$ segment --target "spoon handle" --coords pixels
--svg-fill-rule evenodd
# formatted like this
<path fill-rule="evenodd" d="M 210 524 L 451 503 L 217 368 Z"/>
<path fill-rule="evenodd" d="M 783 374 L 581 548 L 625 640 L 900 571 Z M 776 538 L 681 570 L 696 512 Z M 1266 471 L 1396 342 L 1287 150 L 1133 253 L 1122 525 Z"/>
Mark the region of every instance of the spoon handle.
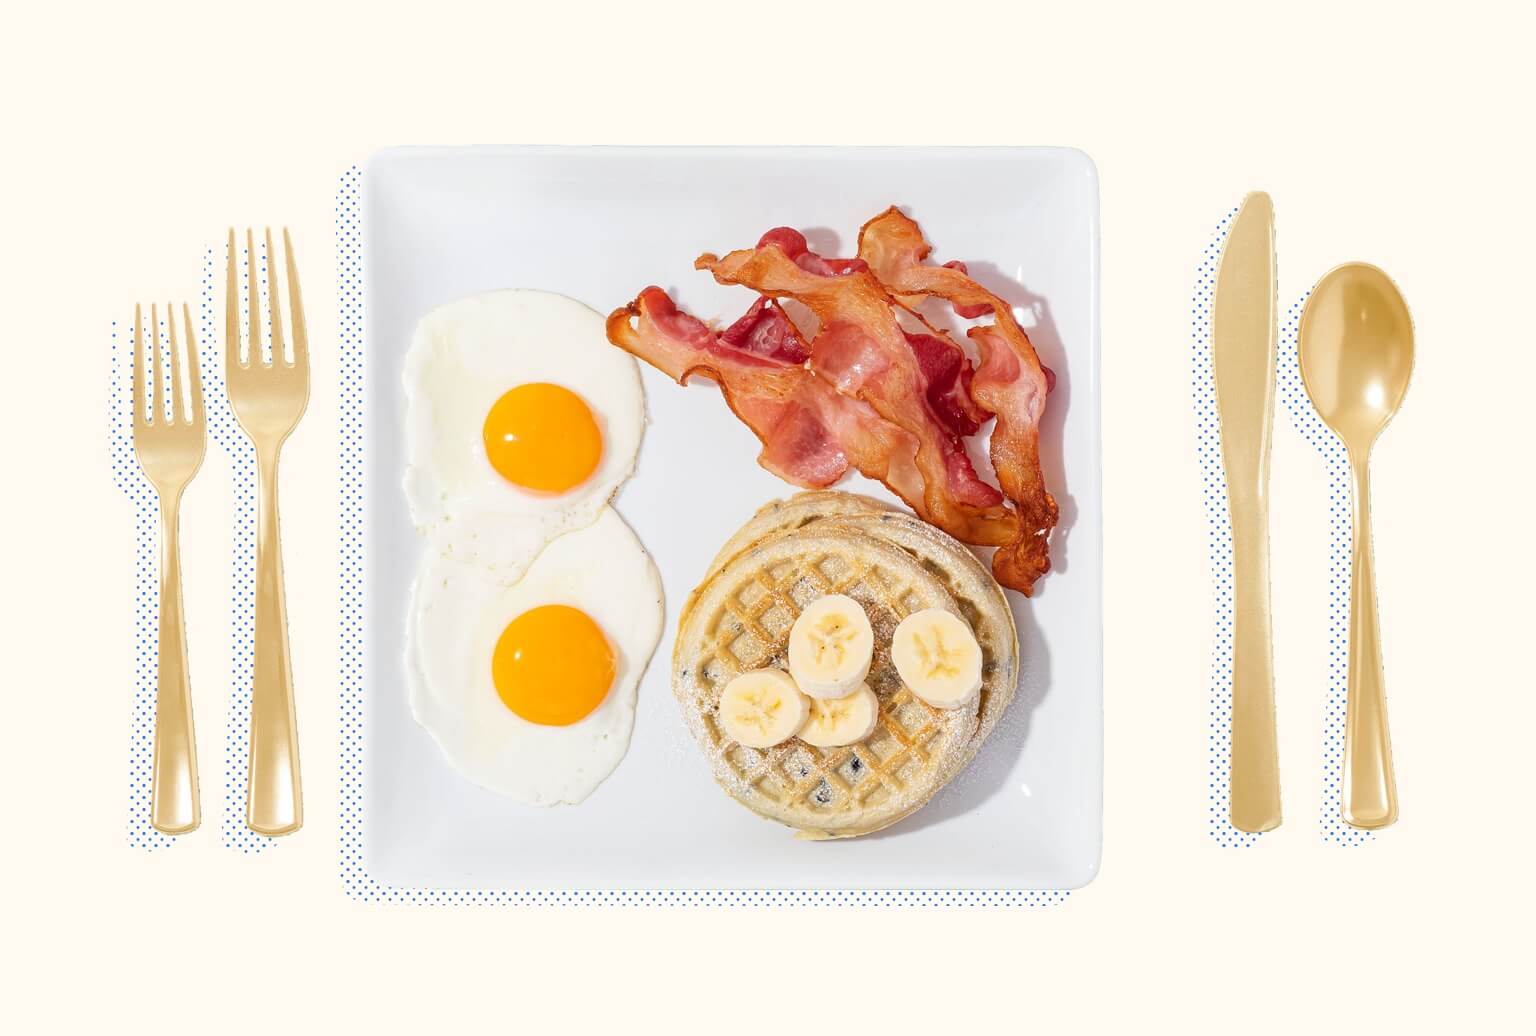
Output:
<path fill-rule="evenodd" d="M 1347 703 L 1343 777 L 1342 814 L 1347 823 L 1357 828 L 1374 829 L 1389 826 L 1397 820 L 1397 801 L 1385 699 L 1385 687 L 1380 648 L 1370 515 L 1368 458 L 1352 459 L 1353 481 L 1353 547 Z"/>

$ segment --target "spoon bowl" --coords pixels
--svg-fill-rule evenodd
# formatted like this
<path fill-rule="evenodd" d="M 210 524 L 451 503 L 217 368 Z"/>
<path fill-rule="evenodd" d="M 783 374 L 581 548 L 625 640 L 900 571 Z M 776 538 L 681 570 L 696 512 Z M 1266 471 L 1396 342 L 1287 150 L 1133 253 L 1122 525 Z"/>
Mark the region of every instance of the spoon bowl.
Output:
<path fill-rule="evenodd" d="M 1340 812 L 1348 824 L 1367 829 L 1386 827 L 1398 819 L 1395 780 L 1388 728 L 1377 612 L 1370 516 L 1369 455 L 1377 437 L 1396 412 L 1405 396 L 1413 365 L 1414 334 L 1406 304 L 1391 279 L 1382 270 L 1360 262 L 1333 268 L 1318 284 L 1306 304 L 1299 327 L 1298 358 L 1305 387 L 1322 420 L 1337 433 L 1347 449 L 1353 478 L 1353 534 L 1348 683 Z"/>
<path fill-rule="evenodd" d="M 1299 363 L 1305 387 L 1323 421 L 1338 434 L 1352 454 L 1367 451 L 1402 403 L 1412 372 L 1414 349 L 1413 327 L 1405 301 L 1392 280 L 1380 268 L 1364 263 L 1348 263 L 1330 270 L 1316 286 L 1304 309 L 1299 336 Z"/>

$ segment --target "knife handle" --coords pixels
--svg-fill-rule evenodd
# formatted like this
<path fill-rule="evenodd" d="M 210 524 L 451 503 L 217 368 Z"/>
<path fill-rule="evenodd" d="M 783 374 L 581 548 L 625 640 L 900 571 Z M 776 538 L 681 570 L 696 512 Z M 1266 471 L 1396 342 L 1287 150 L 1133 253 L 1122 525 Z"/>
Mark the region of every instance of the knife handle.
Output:
<path fill-rule="evenodd" d="M 1271 636 L 1268 522 L 1267 506 L 1260 495 L 1229 494 L 1233 550 L 1233 599 L 1234 605 L 1229 819 L 1236 828 L 1249 832 L 1267 831 L 1281 824 L 1281 812 Z"/>

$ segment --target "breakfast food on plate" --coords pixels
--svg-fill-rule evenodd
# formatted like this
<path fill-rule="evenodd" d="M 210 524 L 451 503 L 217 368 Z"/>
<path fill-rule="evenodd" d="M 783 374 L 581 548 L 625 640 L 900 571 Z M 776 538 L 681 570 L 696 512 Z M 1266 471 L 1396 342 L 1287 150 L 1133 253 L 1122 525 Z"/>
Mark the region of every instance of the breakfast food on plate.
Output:
<path fill-rule="evenodd" d="M 844 594 L 828 594 L 806 604 L 790 629 L 788 646 L 788 667 L 797 685 L 808 696 L 815 699 L 837 699 L 849 694 L 865 682 L 872 662 L 874 646 L 873 630 L 861 604 Z"/>
<path fill-rule="evenodd" d="M 828 748 L 847 746 L 863 741 L 873 733 L 878 723 L 880 710 L 878 698 L 867 683 L 861 683 L 852 693 L 836 699 L 810 699 L 808 715 L 796 736 L 813 747 Z"/>
<path fill-rule="evenodd" d="M 488 293 L 441 306 L 421 320 L 405 365 L 408 470 L 403 484 L 424 543 L 406 629 L 406 669 L 411 709 L 454 767 L 471 781 L 527 804 L 580 803 L 613 771 L 627 750 L 633 726 L 638 683 L 660 637 L 664 607 L 659 573 L 634 534 L 606 504 L 633 468 L 645 417 L 637 364 L 605 344 L 600 315 L 575 301 L 545 292 L 517 290 Z"/>
<path fill-rule="evenodd" d="M 506 586 L 485 568 L 430 554 L 417 580 L 407 635 L 407 671 L 411 708 L 457 770 L 475 783 L 528 804 L 579 803 L 611 773 L 625 754 L 633 728 L 638 681 L 660 636 L 663 610 L 659 574 L 639 541 L 614 511 L 605 508 L 591 525 L 552 540 L 517 583 Z"/>
<path fill-rule="evenodd" d="M 1039 427 L 1053 376 L 1040 363 L 1029 337 L 1015 319 L 1011 307 L 970 278 L 964 263 L 929 264 L 924 261 L 932 250 L 917 224 L 894 206 L 864 225 L 859 234 L 858 252 L 877 279 L 894 293 L 899 304 L 911 311 L 927 296 L 947 301 L 961 318 L 987 317 L 991 323 L 973 327 L 966 333 L 978 348 L 980 361 L 969 388 L 970 397 L 981 409 L 996 416 L 988 451 L 1003 494 L 1016 507 L 1019 527 L 1016 539 L 994 557 L 994 573 L 1002 584 L 1022 589 L 1049 569 L 1047 536 L 1058 520 L 1057 504 L 1045 487 L 1039 456 Z"/>
<path fill-rule="evenodd" d="M 606 344 L 602 316 L 583 304 L 551 292 L 513 289 L 472 296 L 433 309 L 418 325 L 405 365 L 407 475 L 404 485 L 415 524 L 450 556 L 484 566 L 507 582 L 515 581 L 544 544 L 563 532 L 590 525 L 633 469 L 644 426 L 644 400 L 637 364 Z"/>
<path fill-rule="evenodd" d="M 892 661 L 903 681 L 918 697 L 938 708 L 954 708 L 971 701 L 981 690 L 983 661 L 980 648 L 966 623 L 953 613 L 942 609 L 926 609 L 906 616 L 893 633 L 891 652 Z"/>
<path fill-rule="evenodd" d="M 864 514 L 884 514 L 893 511 L 889 505 L 869 497 L 840 491 L 808 491 L 763 505 L 718 551 L 708 570 L 711 574 L 745 548 L 774 532 L 795 528 L 828 518 Z"/>
<path fill-rule="evenodd" d="M 673 658 L 673 692 L 720 785 L 742 804 L 811 838 L 852 837 L 884 828 L 919 808 L 969 762 L 1015 693 L 1019 673 L 1018 648 L 1011 612 L 999 585 L 966 547 L 923 521 L 874 501 L 837 492 L 812 492 L 766 506 L 730 542 L 682 610 Z M 734 704 L 743 674 L 771 682 L 772 698 L 793 710 L 794 695 L 793 634 L 798 621 L 833 597 L 823 614 L 839 618 L 837 628 L 863 630 L 843 601 L 853 601 L 870 629 L 871 655 L 866 679 L 838 698 L 805 698 L 805 715 L 794 736 L 768 741 L 788 726 L 742 719 Z M 904 683 L 892 657 L 893 639 L 904 618 L 933 610 L 951 613 L 973 636 L 981 662 L 980 691 L 946 709 L 929 704 Z"/>
<path fill-rule="evenodd" d="M 759 464 L 788 481 L 806 488 L 828 488 L 852 468 L 885 484 L 925 520 L 969 544 L 998 547 L 991 566 L 1000 583 L 1028 594 L 1049 568 L 1048 538 L 1058 514 L 1041 472 L 1037 435 L 1051 378 L 1007 303 L 972 280 L 961 262 L 938 266 L 925 261 L 930 249 L 917 224 L 893 207 L 865 224 L 860 233 L 858 258 L 829 260 L 810 251 L 802 234 L 787 227 L 768 231 L 752 249 L 700 256 L 695 264 L 723 284 L 747 286 L 760 296 L 739 320 L 719 332 L 678 308 L 665 291 L 652 286 L 607 319 L 608 340 L 681 382 L 699 374 L 717 382 L 730 408 L 762 441 Z M 920 312 L 929 297 L 946 302 L 960 318 L 987 320 L 967 331 L 980 363 Z M 995 487 L 977 475 L 964 442 L 994 417 L 989 454 L 1000 485 Z M 816 321 L 810 332 L 797 326 L 779 303 L 782 298 L 801 303 Z"/>
<path fill-rule="evenodd" d="M 787 740 L 799 731 L 809 714 L 810 701 L 799 689 L 790 675 L 779 669 L 766 668 L 739 673 L 724 686 L 716 710 L 717 721 L 721 730 L 738 743 L 750 748 L 767 748 Z"/>

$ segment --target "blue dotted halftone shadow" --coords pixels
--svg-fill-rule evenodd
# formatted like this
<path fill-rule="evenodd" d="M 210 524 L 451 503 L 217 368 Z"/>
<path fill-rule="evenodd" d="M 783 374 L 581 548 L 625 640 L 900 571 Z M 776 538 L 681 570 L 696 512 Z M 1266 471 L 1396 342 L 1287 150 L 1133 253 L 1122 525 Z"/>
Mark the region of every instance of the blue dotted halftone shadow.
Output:
<path fill-rule="evenodd" d="M 112 322 L 108 406 L 108 449 L 114 482 L 134 505 L 135 570 L 133 624 L 134 658 L 130 720 L 127 838 L 132 847 L 152 851 L 173 846 L 178 839 L 155 830 L 150 824 L 150 800 L 158 655 L 159 589 L 158 584 L 159 508 L 157 495 L 140 468 L 133 450 L 132 376 L 133 372 L 132 325 Z M 153 392 L 153 381 L 146 377 L 146 395 Z M 146 311 L 145 332 L 150 330 Z"/>
<path fill-rule="evenodd" d="M 212 249 L 204 254 L 197 322 L 197 341 L 209 437 L 230 456 L 236 497 L 230 621 L 230 706 L 224 741 L 226 785 L 223 831 L 226 846 L 256 852 L 272 841 L 244 827 L 243 810 L 252 658 L 255 486 L 254 452 L 234 418 L 225 393 L 222 336 L 215 320 L 218 286 Z M 153 829 L 148 822 L 158 650 L 159 517 L 157 497 L 134 458 L 132 442 L 132 327 L 113 323 L 109 395 L 109 438 L 114 479 L 134 503 L 136 515 L 135 687 L 130 746 L 129 844 L 148 849 L 164 848 L 176 840 Z M 200 728 L 206 731 L 210 691 L 221 685 L 206 661 L 192 658 L 194 714 Z M 211 742 L 204 736 L 198 743 L 204 805 L 208 800 Z M 153 378 L 146 378 L 147 391 L 152 391 Z M 183 567 L 194 567 L 184 556 Z"/>
<path fill-rule="evenodd" d="M 367 872 L 363 858 L 364 668 L 364 517 L 363 500 L 364 340 L 361 205 L 362 169 L 354 167 L 341 176 L 336 195 L 335 221 L 339 293 L 340 368 L 339 479 L 341 494 L 339 521 L 339 603 L 340 647 L 338 666 L 341 701 L 340 756 L 340 876 L 348 896 L 359 901 L 429 905 L 708 906 L 1049 906 L 1064 903 L 1071 894 L 1065 891 L 942 891 L 594 890 L 502 890 L 399 888 L 381 883 Z"/>
<path fill-rule="evenodd" d="M 1233 624 L 1232 544 L 1212 361 L 1212 305 L 1220 257 L 1232 221 L 1238 210 L 1234 207 L 1216 227 L 1214 237 L 1202 255 L 1192 301 L 1193 368 L 1192 393 L 1197 429 L 1197 444 L 1208 524 L 1208 550 L 1214 588 L 1215 644 L 1212 662 L 1208 742 L 1208 830 L 1223 848 L 1252 847 L 1262 835 L 1240 831 L 1229 820 L 1230 784 Z"/>
<path fill-rule="evenodd" d="M 1278 362 L 1278 390 L 1295 428 L 1322 456 L 1327 468 L 1329 488 L 1329 598 L 1328 621 L 1329 651 L 1323 753 L 1323 793 L 1319 818 L 1321 835 L 1326 841 L 1345 846 L 1358 846 L 1371 840 L 1373 832 L 1355 829 L 1344 822 L 1341 813 L 1341 779 L 1346 711 L 1352 538 L 1352 486 L 1347 454 L 1341 441 L 1320 419 L 1307 396 L 1300 372 L 1298 353 L 1299 323 L 1309 292 L 1288 310 L 1280 335 Z"/>
<path fill-rule="evenodd" d="M 224 740 L 224 798 L 221 823 L 222 842 L 227 848 L 244 853 L 259 853 L 276 840 L 250 831 L 244 819 L 251 693 L 254 665 L 254 582 L 256 522 L 256 469 L 254 449 L 232 412 L 225 386 L 225 339 L 220 292 L 224 276 L 226 247 L 222 245 L 204 251 L 199 312 L 210 435 L 230 458 L 234 510 L 230 580 L 229 689 Z M 245 289 L 245 249 L 239 248 L 242 327 L 248 304 Z M 257 268 L 264 288 L 264 266 Z"/>

